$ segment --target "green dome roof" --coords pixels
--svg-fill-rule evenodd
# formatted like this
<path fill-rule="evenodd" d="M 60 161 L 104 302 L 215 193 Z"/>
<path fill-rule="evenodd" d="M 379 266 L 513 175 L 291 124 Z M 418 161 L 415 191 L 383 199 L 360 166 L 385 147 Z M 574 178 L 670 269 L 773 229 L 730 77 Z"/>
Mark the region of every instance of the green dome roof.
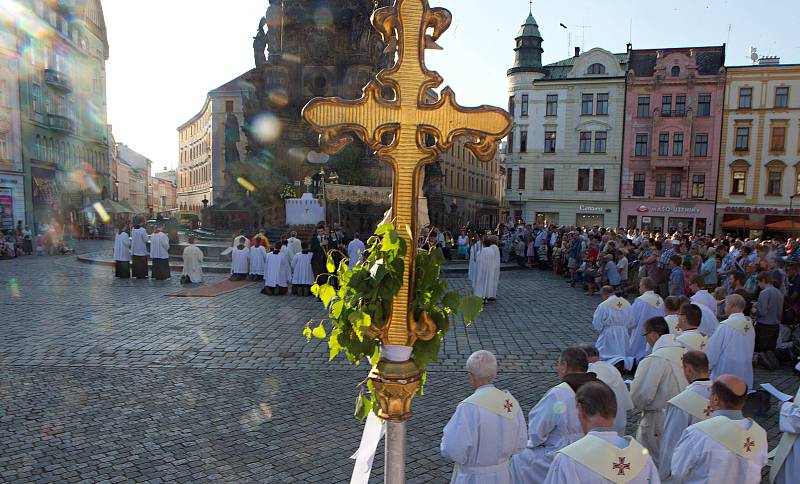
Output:
<path fill-rule="evenodd" d="M 524 24 L 521 27 L 517 35 L 517 38 L 524 37 L 537 37 L 541 38 L 541 34 L 539 30 L 538 25 L 535 19 L 531 13 L 530 13 Z"/>

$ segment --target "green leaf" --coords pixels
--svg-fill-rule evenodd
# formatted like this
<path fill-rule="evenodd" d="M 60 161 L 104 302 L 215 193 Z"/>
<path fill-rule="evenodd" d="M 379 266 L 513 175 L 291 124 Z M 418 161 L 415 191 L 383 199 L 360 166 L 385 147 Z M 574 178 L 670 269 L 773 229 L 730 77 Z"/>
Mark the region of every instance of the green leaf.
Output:
<path fill-rule="evenodd" d="M 483 310 L 483 301 L 476 296 L 468 296 L 462 299 L 460 310 L 465 323 L 470 324 L 474 322 L 477 317 Z"/>
<path fill-rule="evenodd" d="M 318 297 L 320 298 L 323 304 L 327 308 L 330 302 L 336 294 L 335 288 L 327 284 L 320 287 Z"/>
<path fill-rule="evenodd" d="M 445 294 L 442 303 L 443 307 L 450 312 L 458 312 L 461 304 L 461 299 L 458 293 L 452 291 Z"/>
<path fill-rule="evenodd" d="M 323 324 L 319 323 L 321 324 L 312 330 L 312 334 L 315 338 L 320 339 L 325 339 L 327 335 L 326 331 Z"/>

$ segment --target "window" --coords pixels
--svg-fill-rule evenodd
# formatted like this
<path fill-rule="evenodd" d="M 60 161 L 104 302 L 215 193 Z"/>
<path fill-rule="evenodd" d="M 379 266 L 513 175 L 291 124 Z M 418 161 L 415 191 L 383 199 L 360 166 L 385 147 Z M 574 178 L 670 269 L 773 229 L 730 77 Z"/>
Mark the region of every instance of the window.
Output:
<path fill-rule="evenodd" d="M 510 96 L 509 99 L 508 104 L 508 108 L 509 114 L 513 117 L 515 114 L 515 100 L 514 96 Z"/>
<path fill-rule="evenodd" d="M 639 96 L 637 103 L 637 117 L 650 117 L 650 96 Z"/>
<path fill-rule="evenodd" d="M 545 131 L 544 140 L 544 153 L 555 153 L 556 149 L 556 131 Z"/>
<path fill-rule="evenodd" d="M 589 191 L 590 169 L 578 169 L 578 184 L 577 191 Z"/>
<path fill-rule="evenodd" d="M 800 171 L 797 175 L 795 192 L 794 193 L 795 195 L 800 194 Z"/>
<path fill-rule="evenodd" d="M 671 77 L 679 77 L 680 75 L 680 67 L 678 66 L 673 66 L 671 70 Z"/>
<path fill-rule="evenodd" d="M 526 179 L 526 169 L 524 168 L 519 168 L 518 171 L 518 189 L 523 190 L 525 189 Z"/>
<path fill-rule="evenodd" d="M 661 115 L 664 116 L 671 116 L 672 96 L 670 95 L 667 96 L 662 96 L 661 111 Z"/>
<path fill-rule="evenodd" d="M 606 69 L 604 65 L 599 63 L 594 63 L 590 65 L 588 69 L 587 74 L 604 74 L 606 73 Z"/>
<path fill-rule="evenodd" d="M 736 129 L 736 138 L 735 151 L 749 151 L 749 139 L 750 127 L 740 127 Z"/>
<path fill-rule="evenodd" d="M 595 134 L 595 153 L 606 153 L 607 137 L 607 132 L 603 131 L 596 131 Z"/>
<path fill-rule="evenodd" d="M 696 134 L 695 141 L 694 152 L 694 156 L 700 157 L 704 157 L 708 155 L 708 134 Z"/>
<path fill-rule="evenodd" d="M 739 103 L 738 105 L 739 109 L 750 109 L 752 100 L 752 88 L 739 88 Z"/>
<path fill-rule="evenodd" d="M 705 186 L 705 175 L 694 175 L 692 181 L 692 192 L 691 194 L 692 198 L 704 198 Z"/>
<path fill-rule="evenodd" d="M 558 95 L 556 94 L 550 94 L 546 96 L 546 116 L 557 116 Z"/>
<path fill-rule="evenodd" d="M 659 152 L 659 156 L 669 156 L 669 139 L 670 137 L 668 133 L 661 133 L 659 136 L 659 146 L 658 150 Z"/>
<path fill-rule="evenodd" d="M 655 196 L 660 197 L 666 197 L 666 174 L 656 174 L 655 178 L 656 180 L 655 192 Z"/>
<path fill-rule="evenodd" d="M 552 168 L 545 168 L 543 171 L 543 182 L 542 189 L 545 191 L 550 191 L 554 190 L 554 182 L 555 170 Z"/>
<path fill-rule="evenodd" d="M 780 152 L 784 151 L 785 147 L 785 134 L 786 128 L 782 126 L 776 126 L 772 128 L 770 147 L 770 151 Z"/>
<path fill-rule="evenodd" d="M 698 117 L 706 117 L 710 116 L 711 108 L 711 95 L 707 94 L 699 95 L 698 100 Z"/>
<path fill-rule="evenodd" d="M 7 146 L 6 133 L 0 133 L 0 160 L 4 160 L 7 159 Z"/>
<path fill-rule="evenodd" d="M 673 133 L 673 156 L 683 156 L 683 140 L 684 136 L 683 133 Z"/>
<path fill-rule="evenodd" d="M 34 83 L 32 84 L 31 93 L 32 111 L 35 113 L 42 113 L 41 98 L 41 88 L 38 84 Z"/>
<path fill-rule="evenodd" d="M 742 171 L 734 171 L 733 175 L 732 194 L 737 194 L 741 195 L 745 194 L 746 176 L 746 172 Z"/>
<path fill-rule="evenodd" d="M 592 133 L 587 131 L 585 131 L 580 133 L 579 153 L 590 153 L 591 151 L 592 137 Z"/>
<path fill-rule="evenodd" d="M 506 175 L 506 189 L 508 190 L 512 189 L 513 168 L 508 168 Z"/>
<path fill-rule="evenodd" d="M 593 111 L 593 106 L 594 94 L 582 94 L 581 115 L 591 115 Z"/>
<path fill-rule="evenodd" d="M 676 96 L 675 107 L 675 114 L 678 116 L 682 116 L 686 114 L 686 96 Z"/>
<path fill-rule="evenodd" d="M 634 173 L 633 184 L 633 196 L 640 197 L 645 195 L 645 173 Z"/>
<path fill-rule="evenodd" d="M 234 101 L 230 100 L 226 100 L 225 103 L 225 112 L 228 113 L 232 113 L 234 110 Z"/>
<path fill-rule="evenodd" d="M 507 154 L 509 154 L 513 153 L 514 147 L 514 131 L 512 130 L 509 134 L 507 140 Z"/>
<path fill-rule="evenodd" d="M 528 134 L 527 127 L 525 127 L 521 130 L 520 135 L 520 153 L 526 153 L 527 151 L 527 142 Z"/>
<path fill-rule="evenodd" d="M 671 174 L 670 189 L 670 197 L 675 198 L 681 198 L 681 192 L 682 178 L 680 174 Z"/>
<path fill-rule="evenodd" d="M 521 112 L 521 116 L 528 116 L 529 101 L 529 97 L 528 94 L 523 94 L 522 97 Z"/>
<path fill-rule="evenodd" d="M 768 173 L 768 180 L 767 191 L 766 195 L 771 196 L 781 196 L 782 171 L 770 170 Z"/>
<path fill-rule="evenodd" d="M 641 134 L 636 134 L 635 141 L 635 156 L 647 156 L 648 152 L 648 134 L 644 133 L 639 133 Z"/>
<path fill-rule="evenodd" d="M 593 169 L 592 191 L 604 191 L 604 181 L 605 169 Z"/>
<path fill-rule="evenodd" d="M 609 93 L 598 93 L 597 96 L 597 101 L 596 110 L 595 114 L 600 115 L 607 115 L 608 113 Z"/>
<path fill-rule="evenodd" d="M 776 87 L 775 92 L 775 100 L 774 102 L 775 108 L 788 108 L 789 87 Z"/>

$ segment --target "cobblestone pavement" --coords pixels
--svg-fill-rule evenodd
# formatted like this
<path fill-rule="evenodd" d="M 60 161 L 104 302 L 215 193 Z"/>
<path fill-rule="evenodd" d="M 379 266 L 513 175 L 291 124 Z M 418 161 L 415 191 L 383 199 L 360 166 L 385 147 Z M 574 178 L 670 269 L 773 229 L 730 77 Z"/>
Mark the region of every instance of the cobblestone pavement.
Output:
<path fill-rule="evenodd" d="M 323 316 L 317 303 L 309 299 L 262 297 L 255 286 L 214 298 L 194 299 L 166 297 L 179 288 L 177 277 L 167 281 L 116 281 L 109 267 L 79 264 L 74 257 L 31 257 L 0 262 L 0 482 L 166 482 L 347 482 L 353 465 L 349 457 L 360 442 L 361 424 L 352 418 L 356 386 L 367 370 L 348 366 L 340 359 L 328 365 L 326 348 L 316 343 L 307 344 L 301 334 L 305 321 Z M 501 367 L 499 386 L 510 389 L 527 411 L 556 380 L 554 361 L 561 348 L 596 339 L 589 322 L 598 299 L 587 297 L 551 274 L 515 271 L 501 275 L 500 296 L 471 327 L 458 326 L 444 343 L 439 363 L 430 368 L 426 396 L 414 400 L 414 417 L 408 425 L 408 482 L 448 482 L 451 466 L 437 454 L 442 429 L 458 402 L 471 393 L 462 367 L 468 354 L 481 347 L 497 353 Z M 772 381 L 784 391 L 794 393 L 799 381 L 787 370 L 769 374 L 757 372 L 756 381 Z M 778 439 L 774 404 L 760 422 L 768 428 L 772 446 Z M 377 456 L 372 480 L 381 482 L 383 459 Z M 464 276 L 454 276 L 450 283 L 463 290 L 467 285 Z M 84 250 L 97 250 L 97 244 L 85 244 Z"/>

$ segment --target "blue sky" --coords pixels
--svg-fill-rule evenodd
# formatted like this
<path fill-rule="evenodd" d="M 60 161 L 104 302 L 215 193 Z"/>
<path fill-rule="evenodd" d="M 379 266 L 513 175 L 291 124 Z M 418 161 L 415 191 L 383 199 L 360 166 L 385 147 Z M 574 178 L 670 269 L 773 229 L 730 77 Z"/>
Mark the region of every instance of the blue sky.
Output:
<path fill-rule="evenodd" d="M 108 67 L 108 110 L 115 137 L 153 160 L 157 169 L 177 166 L 177 127 L 201 109 L 207 92 L 251 68 L 253 61 L 251 42 L 268 0 L 104 0 L 111 53 Z M 598 47 L 621 53 L 630 39 L 636 48 L 718 45 L 728 42 L 726 65 L 748 65 L 747 48 L 755 45 L 761 55 L 779 55 L 784 63 L 800 63 L 800 37 L 796 32 L 800 9 L 797 0 L 763 0 L 759 5 L 745 0 L 576 0 L 564 1 L 534 2 L 533 12 L 544 38 L 544 62 L 553 62 L 568 56 L 570 34 L 571 46 Z M 530 10 L 528 0 L 430 0 L 431 5 L 449 8 L 454 22 L 438 43 L 446 50 L 428 54 L 428 67 L 438 70 L 463 105 L 487 104 L 506 105 L 506 71 L 513 62 L 514 36 Z"/>

